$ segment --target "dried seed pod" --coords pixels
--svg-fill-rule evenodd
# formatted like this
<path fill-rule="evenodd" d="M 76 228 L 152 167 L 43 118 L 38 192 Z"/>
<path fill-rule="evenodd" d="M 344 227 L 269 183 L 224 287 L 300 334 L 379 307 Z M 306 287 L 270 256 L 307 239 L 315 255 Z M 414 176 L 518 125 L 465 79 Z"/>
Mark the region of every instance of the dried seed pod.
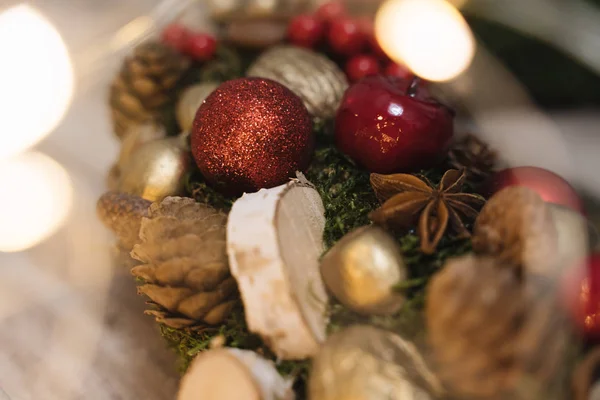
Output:
<path fill-rule="evenodd" d="M 438 380 L 427 366 L 418 350 L 409 342 L 397 335 L 371 326 L 353 326 L 331 336 L 313 360 L 312 369 L 309 381 L 309 396 L 311 400 L 429 400 L 443 394 L 443 390 Z"/>
<path fill-rule="evenodd" d="M 142 218 L 147 217 L 149 208 L 152 203 L 138 196 L 116 192 L 108 192 L 101 196 L 97 203 L 97 214 L 104 225 L 114 232 L 118 239 L 119 247 L 128 253 L 139 240 L 139 234 Z"/>
<path fill-rule="evenodd" d="M 367 226 L 358 229 L 348 234 L 335 244 L 324 257 L 321 262 L 321 274 L 326 285 L 339 301 L 347 307 L 359 313 L 366 314 L 392 314 L 398 311 L 404 302 L 404 295 L 394 292 L 394 286 L 404 280 L 407 274 L 405 264 L 396 241 L 383 229 L 376 226 Z"/>
<path fill-rule="evenodd" d="M 236 282 L 230 275 L 225 246 L 225 225 L 227 216 L 208 206 L 197 203 L 192 199 L 177 197 L 168 197 L 161 202 L 152 204 L 147 217 L 142 220 L 140 231 L 140 242 L 133 249 L 131 256 L 145 264 L 132 268 L 132 274 L 146 282 L 138 288 L 138 292 L 149 297 L 155 308 L 146 312 L 155 316 L 158 321 L 174 328 L 193 327 L 218 324 L 224 320 L 238 300 Z"/>
<path fill-rule="evenodd" d="M 535 276 L 523 277 L 518 275 L 514 268 L 506 268 L 493 258 L 469 255 L 448 261 L 442 270 L 434 276 L 427 290 L 426 318 L 428 340 L 437 365 L 440 378 L 452 393 L 460 398 L 515 399 L 524 393 L 528 393 L 527 399 L 533 399 L 554 381 L 565 358 L 565 343 L 568 333 L 563 318 L 558 309 L 553 287 L 545 277 Z"/>
<path fill-rule="evenodd" d="M 345 74 L 339 69 L 335 63 L 323 55 L 307 49 L 287 45 L 272 48 L 263 53 L 248 69 L 247 75 L 253 77 L 260 77 L 274 80 L 287 87 L 302 99 L 310 114 L 317 119 L 329 119 L 335 115 L 348 84 Z"/>
<path fill-rule="evenodd" d="M 475 224 L 472 242 L 474 250 L 478 253 L 490 255 L 498 258 L 507 264 L 522 268 L 524 273 L 533 274 L 555 274 L 560 264 L 558 258 L 558 236 L 555 224 L 549 207 L 536 192 L 524 187 L 509 187 L 497 193 L 489 200 L 480 213 Z"/>

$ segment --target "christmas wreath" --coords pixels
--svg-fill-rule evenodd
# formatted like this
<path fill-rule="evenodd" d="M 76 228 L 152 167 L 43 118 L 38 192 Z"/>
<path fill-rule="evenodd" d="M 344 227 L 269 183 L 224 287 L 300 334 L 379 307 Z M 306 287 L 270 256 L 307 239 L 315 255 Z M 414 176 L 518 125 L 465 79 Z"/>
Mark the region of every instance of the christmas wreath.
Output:
<path fill-rule="evenodd" d="M 108 175 L 109 190 L 98 202 L 99 217 L 117 235 L 120 261 L 129 266 L 165 339 L 180 355 L 183 377 L 178 399 L 449 399 L 563 399 L 571 395 L 569 382 L 576 360 L 588 354 L 574 344 L 572 330 L 594 335 L 595 315 L 587 303 L 576 302 L 584 277 L 578 275 L 563 286 L 561 275 L 589 248 L 589 234 L 580 199 L 566 181 L 548 171 L 528 166 L 497 171 L 496 154 L 475 135 L 455 134 L 453 105 L 436 100 L 436 87 L 412 75 L 407 68 L 388 59 L 375 38 L 370 22 L 345 17 L 346 9 L 334 1 L 307 15 L 292 2 L 268 17 L 241 10 L 222 10 L 214 15 L 221 28 L 220 40 L 176 23 L 163 29 L 160 40 L 143 43 L 126 59 L 109 92 L 114 131 L 121 141 L 121 155 Z M 574 386 L 577 396 L 586 396 L 590 360 L 582 361 Z M 558 293 L 574 301 L 569 313 L 557 306 Z"/>

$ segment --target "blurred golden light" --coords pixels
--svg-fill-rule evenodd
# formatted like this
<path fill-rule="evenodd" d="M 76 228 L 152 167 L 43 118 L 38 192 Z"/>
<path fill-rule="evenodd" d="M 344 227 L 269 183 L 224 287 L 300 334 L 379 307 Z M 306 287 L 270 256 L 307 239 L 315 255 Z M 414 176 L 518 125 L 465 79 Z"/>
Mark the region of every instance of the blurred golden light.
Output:
<path fill-rule="evenodd" d="M 72 187 L 70 178 L 64 168 L 48 156 L 35 152 L 28 152 L 0 162 L 0 252 L 12 252 L 21 251 L 34 246 L 54 233 L 62 224 L 68 215 L 72 201 Z"/>
<path fill-rule="evenodd" d="M 406 64 L 413 72 L 423 78 L 433 81 L 446 81 L 455 78 L 468 68 L 473 58 L 475 50 L 475 41 L 469 26 L 458 10 L 451 4 L 445 0 L 388 0 L 379 9 L 376 17 L 375 28 L 377 38 L 381 46 L 391 59 L 397 62 Z"/>
<path fill-rule="evenodd" d="M 19 5 L 0 13 L 0 53 L 2 57 L 0 64 L 0 108 L 2 116 L 0 120 L 0 159 L 16 154 L 34 145 L 54 129 L 65 114 L 72 97 L 74 76 L 71 62 L 66 46 L 56 29 L 39 13 L 28 5 Z"/>

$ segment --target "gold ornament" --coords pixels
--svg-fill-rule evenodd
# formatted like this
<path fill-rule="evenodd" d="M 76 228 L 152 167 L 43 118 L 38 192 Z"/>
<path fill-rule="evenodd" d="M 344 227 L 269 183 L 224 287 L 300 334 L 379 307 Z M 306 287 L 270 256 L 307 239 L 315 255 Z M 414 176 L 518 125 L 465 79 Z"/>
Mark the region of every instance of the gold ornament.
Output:
<path fill-rule="evenodd" d="M 247 19 L 236 21 L 232 21 L 225 29 L 225 37 L 227 41 L 238 46 L 249 48 L 261 49 L 271 47 L 281 43 L 287 38 L 288 22 L 285 20 L 279 20 L 268 18 L 261 18 L 259 19 Z"/>
<path fill-rule="evenodd" d="M 110 91 L 110 103 L 115 133 L 120 139 L 124 136 L 131 126 L 142 123 L 153 122 L 160 124 L 164 123 L 164 109 L 176 101 L 178 83 L 188 70 L 190 63 L 188 59 L 170 47 L 156 42 L 147 42 L 137 47 L 132 56 L 126 59 L 119 74 L 112 83 Z"/>
<path fill-rule="evenodd" d="M 288 19 L 300 13 L 307 11 L 311 4 L 311 1 L 303 0 L 230 0 L 226 1 L 222 0 L 207 0 L 209 10 L 213 19 L 222 22 L 228 22 L 234 20 L 258 18 L 265 18 L 265 17 L 281 19 Z"/>
<path fill-rule="evenodd" d="M 287 87 L 302 99 L 310 114 L 317 119 L 325 120 L 334 117 L 348 84 L 345 74 L 339 69 L 335 63 L 323 55 L 307 49 L 287 45 L 272 48 L 260 56 L 248 70 L 247 75 L 257 77 L 267 78 L 278 82 Z"/>
<path fill-rule="evenodd" d="M 363 314 L 392 314 L 398 311 L 404 302 L 404 296 L 394 291 L 394 286 L 406 279 L 406 267 L 397 244 L 392 237 L 381 228 L 374 226 L 367 226 L 358 229 L 346 235 L 326 254 L 321 263 L 321 273 L 327 287 L 342 304 L 353 311 Z"/>
<path fill-rule="evenodd" d="M 547 203 L 553 218 L 558 236 L 558 256 L 561 268 L 569 268 L 576 262 L 586 257 L 591 248 L 595 247 L 597 240 L 597 233 L 594 228 L 581 214 L 563 206 Z"/>
<path fill-rule="evenodd" d="M 142 124 L 131 126 L 130 128 L 124 136 L 121 142 L 121 150 L 117 161 L 110 170 L 107 180 L 109 190 L 116 190 L 123 169 L 135 151 L 137 151 L 142 145 L 151 141 L 161 139 L 165 137 L 167 133 L 163 126 L 152 124 Z"/>
<path fill-rule="evenodd" d="M 475 252 L 496 257 L 504 264 L 522 269 L 524 273 L 533 274 L 551 275 L 557 272 L 557 268 L 560 264 L 558 258 L 558 236 L 553 218 L 549 207 L 537 193 L 528 188 L 515 186 L 504 189 L 492 196 L 481 211 L 475 223 L 472 241 Z"/>
<path fill-rule="evenodd" d="M 204 101 L 220 84 L 216 82 L 205 82 L 190 87 L 185 90 L 181 96 L 177 104 L 176 115 L 177 113 L 177 120 L 183 132 L 190 132 L 198 109 Z"/>
<path fill-rule="evenodd" d="M 140 147 L 123 167 L 118 187 L 118 191 L 137 195 L 151 201 L 158 201 L 168 196 L 182 193 L 184 186 L 184 177 L 191 169 L 191 158 L 186 146 L 186 136 L 182 135 L 178 137 L 161 139 L 149 142 Z"/>
<path fill-rule="evenodd" d="M 195 327 L 218 324 L 224 320 L 238 301 L 236 281 L 230 275 L 227 258 L 225 237 L 227 216 L 208 206 L 200 204 L 189 198 L 169 197 L 161 202 L 152 204 L 148 212 L 148 217 L 142 219 L 139 235 L 141 241 L 133 247 L 131 256 L 145 264 L 132 268 L 132 274 L 145 282 L 138 289 L 139 293 L 148 296 L 156 309 L 146 311 L 160 322 L 174 328 Z"/>
<path fill-rule="evenodd" d="M 514 268 L 508 268 L 495 258 L 470 255 L 450 260 L 432 279 L 427 289 L 426 306 L 427 336 L 440 378 L 456 398 L 499 399 L 521 399 L 520 394 L 527 394 L 526 399 L 547 398 L 536 396 L 557 379 L 557 372 L 565 360 L 565 348 L 568 329 L 558 307 L 551 282 L 542 276 L 523 276 Z"/>
<path fill-rule="evenodd" d="M 437 379 L 429 369 L 418 350 L 409 342 L 397 335 L 371 326 L 353 326 L 331 336 L 314 359 L 308 387 L 309 399 L 315 400 L 429 400 L 443 394 L 443 390 Z"/>
<path fill-rule="evenodd" d="M 115 233 L 118 239 L 120 249 L 129 252 L 139 240 L 139 232 L 142 218 L 147 216 L 151 202 L 134 195 L 115 192 L 108 192 L 101 196 L 97 203 L 97 213 L 102 223 L 108 228 Z"/>

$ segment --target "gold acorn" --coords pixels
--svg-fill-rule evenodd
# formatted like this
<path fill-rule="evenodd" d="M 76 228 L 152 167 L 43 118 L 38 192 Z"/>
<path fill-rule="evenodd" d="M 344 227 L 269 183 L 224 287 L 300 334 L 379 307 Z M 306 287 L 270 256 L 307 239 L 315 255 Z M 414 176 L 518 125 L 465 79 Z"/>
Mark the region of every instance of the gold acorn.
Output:
<path fill-rule="evenodd" d="M 137 195 L 151 201 L 159 201 L 168 196 L 182 194 L 184 187 L 184 177 L 190 170 L 192 164 L 191 157 L 186 144 L 186 134 L 178 137 L 171 137 L 150 141 L 140 146 L 122 166 L 117 186 L 118 191 Z"/>
<path fill-rule="evenodd" d="M 204 82 L 186 88 L 178 101 L 176 110 L 177 120 L 183 132 L 190 132 L 198 109 L 204 101 L 220 84 L 216 82 Z"/>
<path fill-rule="evenodd" d="M 156 317 L 157 321 L 174 328 L 194 328 L 222 323 L 238 301 L 237 287 L 234 279 L 230 274 L 226 250 L 226 242 L 225 237 L 227 216 L 206 205 L 200 204 L 189 198 L 169 197 L 160 202 L 152 204 L 148 212 L 148 217 L 142 220 L 140 232 L 140 242 L 134 248 L 131 254 L 133 258 L 144 263 L 132 269 L 132 275 L 145 281 L 138 289 L 139 293 L 148 296 L 154 308 L 146 312 Z"/>
<path fill-rule="evenodd" d="M 125 60 L 120 72 L 113 82 L 110 89 L 110 104 L 115 134 L 121 139 L 132 125 L 144 123 L 165 123 L 165 110 L 177 100 L 177 86 L 183 76 L 188 70 L 190 63 L 188 59 L 170 47 L 157 42 L 146 42 L 136 48 L 133 55 Z"/>
<path fill-rule="evenodd" d="M 376 314 L 387 315 L 396 313 L 404 302 L 404 295 L 394 292 L 394 286 L 406 279 L 407 274 L 406 267 L 397 243 L 386 231 L 379 227 L 371 225 L 359 228 L 348 234 L 335 244 L 322 259 L 320 268 L 323 279 L 327 287 L 342 304 L 355 312 L 367 315 Z"/>
<path fill-rule="evenodd" d="M 565 359 L 565 347 L 568 331 L 558 308 L 552 285 L 542 276 L 519 276 L 517 268 L 507 268 L 494 258 L 469 255 L 448 261 L 444 268 L 433 277 L 427 290 L 426 318 L 428 339 L 440 378 L 447 387 L 457 398 L 506 399 L 540 399 L 539 395 L 556 380 L 559 370 Z"/>
<path fill-rule="evenodd" d="M 261 55 L 248 69 L 247 75 L 253 77 L 260 77 L 273 80 L 287 87 L 302 99 L 310 114 L 317 119 L 325 120 L 333 117 L 336 113 L 345 91 L 349 86 L 344 72 L 332 61 L 320 53 L 294 46 L 285 45 L 271 48 Z"/>

